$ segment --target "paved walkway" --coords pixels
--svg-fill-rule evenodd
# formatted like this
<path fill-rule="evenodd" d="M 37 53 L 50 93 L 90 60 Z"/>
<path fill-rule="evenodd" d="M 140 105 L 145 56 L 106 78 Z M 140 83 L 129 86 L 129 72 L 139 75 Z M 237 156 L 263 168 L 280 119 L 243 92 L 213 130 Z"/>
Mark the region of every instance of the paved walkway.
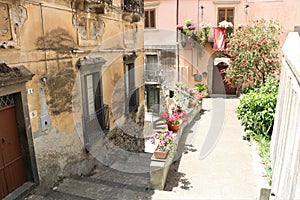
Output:
<path fill-rule="evenodd" d="M 168 177 L 168 184 L 165 188 L 170 190 L 170 192 L 164 191 L 156 191 L 151 199 L 246 199 L 257 199 L 257 186 L 256 175 L 254 169 L 251 149 L 248 142 L 242 139 L 243 134 L 243 130 L 236 116 L 235 110 L 239 102 L 239 99 L 231 99 L 215 98 L 213 99 L 205 99 L 203 103 L 203 113 L 200 117 L 190 128 L 186 136 L 182 157 L 178 159 Z"/>
<path fill-rule="evenodd" d="M 221 199 L 225 200 L 238 199 L 257 199 L 257 183 L 254 171 L 251 149 L 248 142 L 242 139 L 243 131 L 239 121 L 237 120 L 235 110 L 238 104 L 238 99 L 209 98 L 204 100 L 203 105 L 203 112 L 190 126 L 186 128 L 182 137 L 179 153 L 175 163 L 171 167 L 167 181 L 165 191 L 151 190 L 148 189 L 150 180 L 149 173 L 145 172 L 139 173 L 130 173 L 105 167 L 99 167 L 92 176 L 88 177 L 70 178 L 64 179 L 54 191 L 38 191 L 26 199 L 85 199 L 89 200 L 94 199 L 199 199 Z"/>

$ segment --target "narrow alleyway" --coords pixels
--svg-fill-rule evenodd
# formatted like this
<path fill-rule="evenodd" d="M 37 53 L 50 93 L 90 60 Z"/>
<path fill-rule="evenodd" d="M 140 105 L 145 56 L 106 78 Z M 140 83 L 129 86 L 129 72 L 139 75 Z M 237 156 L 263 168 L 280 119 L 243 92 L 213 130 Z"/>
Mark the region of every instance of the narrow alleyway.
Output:
<path fill-rule="evenodd" d="M 148 189 L 150 180 L 149 173 L 128 173 L 105 167 L 98 167 L 90 177 L 69 178 L 62 181 L 54 191 L 46 192 L 41 191 L 27 198 L 27 200 L 35 199 L 126 199 L 225 199 L 257 199 L 258 194 L 257 189 L 257 178 L 254 169 L 250 146 L 248 142 L 242 139 L 243 131 L 239 121 L 237 120 L 235 110 L 238 104 L 238 99 L 210 98 L 204 100 L 202 114 L 197 117 L 195 121 L 185 129 L 185 134 L 183 134 L 178 155 L 175 162 L 171 167 L 167 181 L 165 191 L 151 190 Z"/>
<path fill-rule="evenodd" d="M 235 110 L 239 103 L 239 99 L 210 98 L 212 99 L 205 99 L 203 103 L 203 112 L 199 119 L 195 121 L 185 135 L 187 137 L 182 142 L 181 147 L 182 157 L 181 155 L 172 167 L 168 177 L 166 188 L 170 192 L 164 191 L 156 191 L 152 197 L 154 199 L 234 199 L 257 199 L 257 181 L 256 174 L 254 170 L 253 161 L 250 147 L 248 142 L 242 139 L 243 134 L 243 130 L 240 123 L 237 119 Z"/>

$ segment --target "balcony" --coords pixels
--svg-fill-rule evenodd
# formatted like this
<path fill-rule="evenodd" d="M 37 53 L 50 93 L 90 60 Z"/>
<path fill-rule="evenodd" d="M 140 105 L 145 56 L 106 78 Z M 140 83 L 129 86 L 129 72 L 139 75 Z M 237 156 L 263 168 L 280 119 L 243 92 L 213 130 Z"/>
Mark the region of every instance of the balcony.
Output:
<path fill-rule="evenodd" d="M 144 73 L 145 79 L 144 79 L 146 84 L 161 84 L 163 81 L 164 77 L 162 71 L 154 70 L 145 70 Z"/>
<path fill-rule="evenodd" d="M 94 13 L 99 14 L 104 14 L 105 12 L 105 7 L 108 6 L 112 6 L 112 0 L 93 0 L 89 1 L 85 0 L 84 1 L 76 0 L 72 2 L 72 9 L 75 9 L 79 11 Z"/>
<path fill-rule="evenodd" d="M 123 10 L 129 12 L 137 13 L 142 14 L 143 14 L 144 10 L 143 4 L 143 0 L 124 0 Z"/>

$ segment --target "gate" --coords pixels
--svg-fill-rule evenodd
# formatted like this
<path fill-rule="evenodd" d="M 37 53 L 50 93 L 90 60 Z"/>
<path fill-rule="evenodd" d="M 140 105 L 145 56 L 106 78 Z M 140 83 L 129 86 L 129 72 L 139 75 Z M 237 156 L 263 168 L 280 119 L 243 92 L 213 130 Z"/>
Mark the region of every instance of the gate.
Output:
<path fill-rule="evenodd" d="M 19 139 L 16 118 L 16 113 L 14 103 L 14 99 L 13 95 L 0 97 L 0 184 L 0 199 L 1 199 L 14 190 L 20 186 L 26 181 L 24 165 L 22 155 L 21 147 Z"/>

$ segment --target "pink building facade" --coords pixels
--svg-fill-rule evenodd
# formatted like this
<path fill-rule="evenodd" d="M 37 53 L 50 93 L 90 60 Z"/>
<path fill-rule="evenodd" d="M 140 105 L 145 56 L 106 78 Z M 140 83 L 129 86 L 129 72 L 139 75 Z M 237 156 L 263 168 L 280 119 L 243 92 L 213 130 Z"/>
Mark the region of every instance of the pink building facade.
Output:
<path fill-rule="evenodd" d="M 219 22 L 224 20 L 232 22 L 235 27 L 248 24 L 251 20 L 266 19 L 276 19 L 284 26 L 284 32 L 280 41 L 284 42 L 288 32 L 295 31 L 300 24 L 300 0 L 183 0 L 145 0 L 144 8 L 145 10 L 145 29 L 144 36 L 145 58 L 145 74 L 147 77 L 147 70 L 157 71 L 156 75 L 160 75 L 160 81 L 153 84 L 161 85 L 165 88 L 172 89 L 175 83 L 179 81 L 191 86 L 197 83 L 207 84 L 210 95 L 226 95 L 231 94 L 235 95 L 236 91 L 226 87 L 222 78 L 220 71 L 228 66 L 229 60 L 223 52 L 214 50 L 213 47 L 214 27 L 218 26 Z M 213 27 L 209 34 L 208 42 L 204 47 L 200 45 L 188 41 L 183 44 L 181 34 L 177 35 L 177 24 L 184 24 L 186 19 L 190 19 L 197 24 L 208 23 Z M 148 83 L 146 76 L 145 81 L 146 87 L 154 83 L 150 81 Z M 159 103 L 157 99 L 155 103 Z"/>

